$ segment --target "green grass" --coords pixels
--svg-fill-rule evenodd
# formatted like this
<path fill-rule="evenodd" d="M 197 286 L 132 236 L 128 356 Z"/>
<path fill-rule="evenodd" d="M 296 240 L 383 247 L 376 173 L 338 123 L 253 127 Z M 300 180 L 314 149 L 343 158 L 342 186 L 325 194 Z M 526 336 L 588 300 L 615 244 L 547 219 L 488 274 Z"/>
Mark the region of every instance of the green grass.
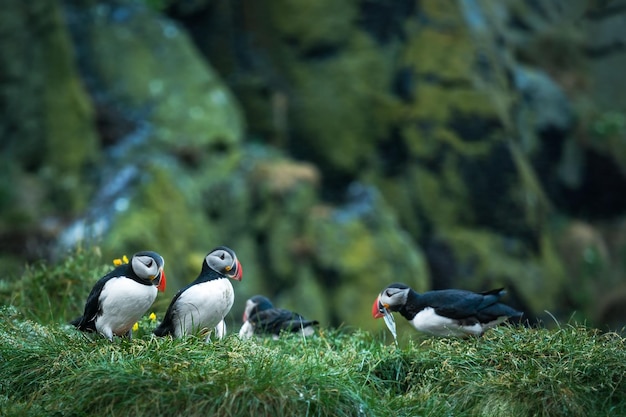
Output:
<path fill-rule="evenodd" d="M 11 305 L 17 307 L 24 317 L 43 323 L 48 323 L 58 321 L 68 321 L 82 314 L 87 296 L 98 279 L 114 268 L 111 262 L 105 266 L 97 247 L 86 249 L 79 249 L 69 253 L 58 263 L 50 264 L 42 261 L 26 266 L 23 274 L 19 277 L 9 277 L 3 276 L 0 280 L 0 305 Z"/>
<path fill-rule="evenodd" d="M 100 336 L 82 334 L 64 323 L 80 314 L 91 286 L 111 266 L 104 266 L 96 251 L 80 251 L 55 265 L 40 264 L 27 268 L 20 280 L 0 282 L 0 311 L 0 416 L 9 416 L 233 416 L 626 416 L 626 339 L 615 333 L 605 333 L 580 325 L 566 325 L 554 330 L 506 326 L 489 331 L 483 338 L 463 340 L 426 338 L 404 325 L 398 328 L 404 332 L 400 349 L 393 345 L 381 321 L 381 331 L 377 336 L 359 330 L 322 328 L 317 336 L 307 339 L 292 337 L 279 340 L 241 340 L 233 335 L 208 345 L 198 338 L 179 340 L 152 337 L 151 330 L 157 323 L 145 316 L 133 340 L 117 339 L 112 343 Z"/>
<path fill-rule="evenodd" d="M 198 338 L 179 340 L 146 336 L 130 341 L 121 339 L 111 343 L 101 337 L 88 337 L 64 325 L 42 325 L 22 318 L 14 308 L 4 308 L 0 313 L 0 415 L 78 416 L 83 415 L 148 416 L 199 415 L 234 416 L 450 416 L 613 416 L 626 414 L 626 348 L 624 339 L 617 334 L 605 334 L 580 326 L 566 326 L 558 330 L 530 329 L 504 326 L 490 332 L 484 338 L 467 340 L 423 339 L 399 349 L 383 343 L 367 333 L 323 330 L 318 336 L 306 340 L 291 336 L 282 340 L 241 340 L 234 335 L 208 345 Z"/>

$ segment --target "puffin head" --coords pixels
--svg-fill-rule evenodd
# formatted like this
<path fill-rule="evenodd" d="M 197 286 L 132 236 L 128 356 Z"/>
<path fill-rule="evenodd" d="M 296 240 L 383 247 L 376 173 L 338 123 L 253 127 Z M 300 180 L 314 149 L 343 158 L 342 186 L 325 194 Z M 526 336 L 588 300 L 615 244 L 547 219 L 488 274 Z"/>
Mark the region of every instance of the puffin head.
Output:
<path fill-rule="evenodd" d="M 164 260 L 162 256 L 155 252 L 151 251 L 144 251 L 134 254 L 131 260 L 131 267 L 133 272 L 141 279 L 151 281 L 156 286 L 159 291 L 164 292 L 166 287 L 166 277 L 164 271 Z"/>
<path fill-rule="evenodd" d="M 271 302 L 268 298 L 261 295 L 255 295 L 247 300 L 244 311 L 242 321 L 245 323 L 252 314 L 261 311 L 267 310 L 273 308 L 273 304 Z"/>
<path fill-rule="evenodd" d="M 398 311 L 402 306 L 406 304 L 410 288 L 409 286 L 401 283 L 394 283 L 385 288 L 378 296 L 374 302 L 372 308 L 372 316 L 375 318 L 382 318 L 385 314 L 385 310 L 392 311 Z"/>
<path fill-rule="evenodd" d="M 220 246 L 211 251 L 205 258 L 205 262 L 208 267 L 214 271 L 229 278 L 239 281 L 241 281 L 243 274 L 242 267 L 234 251 L 228 247 Z"/>

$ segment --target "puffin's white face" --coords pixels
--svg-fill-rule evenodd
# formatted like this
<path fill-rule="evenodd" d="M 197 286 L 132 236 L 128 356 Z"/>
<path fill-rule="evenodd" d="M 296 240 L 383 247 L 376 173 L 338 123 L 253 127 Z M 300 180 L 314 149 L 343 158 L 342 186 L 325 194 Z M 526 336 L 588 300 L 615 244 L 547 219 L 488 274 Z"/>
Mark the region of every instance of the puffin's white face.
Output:
<path fill-rule="evenodd" d="M 381 293 L 379 297 L 379 303 L 386 308 L 392 311 L 397 311 L 402 306 L 406 304 L 408 295 L 410 288 L 406 287 L 401 288 L 393 286 L 385 288 Z"/>
<path fill-rule="evenodd" d="M 253 310 L 258 304 L 251 299 L 248 299 L 245 306 L 243 316 L 243 322 L 245 322 L 251 314 Z"/>
<path fill-rule="evenodd" d="M 259 313 L 258 312 L 267 310 L 273 308 L 273 305 L 269 299 L 263 296 L 259 295 L 255 295 L 247 300 L 246 303 L 243 316 L 243 323 L 252 315 L 253 312 Z"/>
<path fill-rule="evenodd" d="M 213 270 L 236 280 L 241 280 L 242 276 L 242 268 L 234 252 L 222 248 L 218 248 L 207 255 L 205 259 L 206 264 Z"/>
<path fill-rule="evenodd" d="M 131 261 L 131 265 L 132 269 L 137 276 L 142 279 L 153 280 L 160 277 L 163 271 L 164 261 L 162 257 L 155 253 L 140 252 L 134 255 Z"/>

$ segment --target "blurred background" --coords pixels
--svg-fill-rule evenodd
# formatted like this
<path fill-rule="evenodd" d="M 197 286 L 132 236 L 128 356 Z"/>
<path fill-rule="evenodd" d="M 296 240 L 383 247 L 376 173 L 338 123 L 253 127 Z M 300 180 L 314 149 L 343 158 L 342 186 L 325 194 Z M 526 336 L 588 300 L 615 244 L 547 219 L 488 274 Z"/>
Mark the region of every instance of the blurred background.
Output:
<path fill-rule="evenodd" d="M 78 248 L 98 248 L 103 263 L 147 248 L 165 256 L 169 292 L 156 303 L 163 312 L 176 290 L 196 278 L 205 255 L 218 244 L 235 249 L 244 267 L 244 281 L 234 283 L 236 298 L 230 325 L 237 325 L 246 298 L 258 292 L 323 324 L 381 329 L 382 323 L 371 319 L 371 304 L 382 288 L 393 282 L 405 282 L 418 291 L 453 287 L 481 291 L 503 286 L 509 290 L 506 302 L 524 311 L 531 320 L 580 320 L 604 329 L 621 329 L 626 320 L 626 1 L 582 0 L 40 0 L 4 0 L 0 23 L 0 264 L 3 281 L 19 280 L 25 264 L 41 259 L 60 261 Z"/>

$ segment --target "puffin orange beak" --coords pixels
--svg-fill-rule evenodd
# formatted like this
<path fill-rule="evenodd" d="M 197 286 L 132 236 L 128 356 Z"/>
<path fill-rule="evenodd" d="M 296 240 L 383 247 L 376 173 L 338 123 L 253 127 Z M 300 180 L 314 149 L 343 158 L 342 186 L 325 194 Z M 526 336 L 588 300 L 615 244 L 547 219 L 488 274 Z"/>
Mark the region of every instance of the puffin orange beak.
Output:
<path fill-rule="evenodd" d="M 236 262 L 235 271 L 231 274 L 228 275 L 230 278 L 239 281 L 241 281 L 243 274 L 243 270 L 241 265 L 239 261 L 237 259 Z"/>
<path fill-rule="evenodd" d="M 372 317 L 376 319 L 384 317 L 384 313 L 382 312 L 385 307 L 380 302 L 380 296 L 378 296 L 374 302 L 372 306 Z"/>
<path fill-rule="evenodd" d="M 166 286 L 166 276 L 163 270 L 161 270 L 161 272 L 159 282 L 157 286 L 158 291 L 163 292 L 165 292 Z"/>

